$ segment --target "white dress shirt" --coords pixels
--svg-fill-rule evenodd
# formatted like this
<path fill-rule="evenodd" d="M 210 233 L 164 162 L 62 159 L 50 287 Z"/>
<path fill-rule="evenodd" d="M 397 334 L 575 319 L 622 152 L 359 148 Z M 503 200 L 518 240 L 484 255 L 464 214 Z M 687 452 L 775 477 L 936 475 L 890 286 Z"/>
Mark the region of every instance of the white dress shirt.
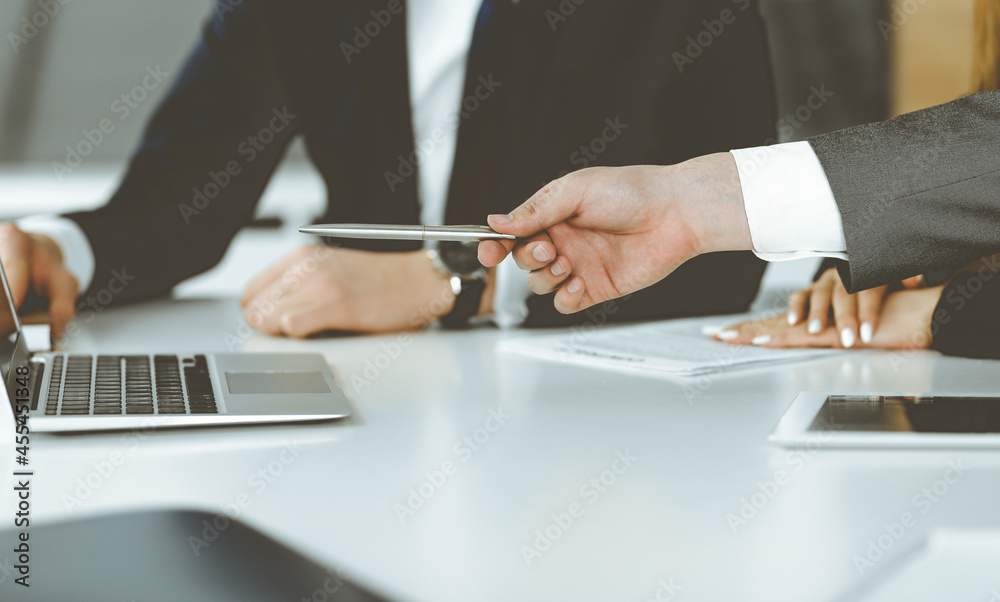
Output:
<path fill-rule="evenodd" d="M 457 139 L 458 123 L 453 117 L 462 99 L 466 61 L 481 3 L 477 0 L 408 0 L 407 30 L 411 110 L 415 140 L 431 150 L 421 153 L 418 163 L 420 212 L 422 224 L 435 225 L 443 223 Z M 18 226 L 25 231 L 48 235 L 60 246 L 67 269 L 77 278 L 82 290 L 87 290 L 94 276 L 95 263 L 93 251 L 80 227 L 70 219 L 53 216 L 32 216 L 18 221 Z M 509 256 L 497 269 L 494 298 L 495 321 L 502 327 L 519 326 L 527 316 L 526 300 L 531 293 L 523 273 Z"/>
<path fill-rule="evenodd" d="M 842 221 L 831 187 L 817 156 L 808 142 L 795 142 L 730 151 L 736 160 L 754 251 L 761 258 L 768 261 L 778 261 L 820 256 L 848 259 Z"/>

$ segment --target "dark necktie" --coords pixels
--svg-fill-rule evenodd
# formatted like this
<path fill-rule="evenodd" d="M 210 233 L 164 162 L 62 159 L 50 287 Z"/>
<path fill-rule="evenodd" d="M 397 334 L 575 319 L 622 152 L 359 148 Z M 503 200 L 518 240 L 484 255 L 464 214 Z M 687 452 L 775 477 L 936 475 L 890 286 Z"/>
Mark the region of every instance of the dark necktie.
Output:
<path fill-rule="evenodd" d="M 510 0 L 484 0 L 478 14 L 468 56 L 456 148 L 445 215 L 447 224 L 485 223 L 486 214 L 497 209 L 492 207 L 498 178 L 501 170 L 502 126 L 507 88 L 507 70 L 510 63 L 515 8 Z"/>

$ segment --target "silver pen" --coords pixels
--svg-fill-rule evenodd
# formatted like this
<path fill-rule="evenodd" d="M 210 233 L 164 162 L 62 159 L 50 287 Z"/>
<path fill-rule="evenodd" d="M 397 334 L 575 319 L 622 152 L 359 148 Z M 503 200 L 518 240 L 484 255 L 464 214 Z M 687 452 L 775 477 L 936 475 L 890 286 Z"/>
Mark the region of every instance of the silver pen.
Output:
<path fill-rule="evenodd" d="M 323 224 L 299 228 L 299 232 L 326 237 L 361 239 L 371 239 L 457 241 L 462 242 L 505 239 L 515 240 L 516 236 L 509 234 L 501 234 L 486 226 L 468 225 L 436 226 L 373 224 Z"/>

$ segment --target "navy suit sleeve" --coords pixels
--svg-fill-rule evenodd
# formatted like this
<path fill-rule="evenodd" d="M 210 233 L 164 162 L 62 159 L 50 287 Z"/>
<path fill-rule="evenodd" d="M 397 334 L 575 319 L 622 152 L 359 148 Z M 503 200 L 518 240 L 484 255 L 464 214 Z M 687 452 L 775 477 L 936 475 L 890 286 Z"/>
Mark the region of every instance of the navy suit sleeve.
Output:
<path fill-rule="evenodd" d="M 114 303 L 129 301 L 166 293 L 180 281 L 212 267 L 220 260 L 235 233 L 251 220 L 258 199 L 298 127 L 293 109 L 287 104 L 279 77 L 268 55 L 267 39 L 245 2 L 234 9 L 219 3 L 201 38 L 176 81 L 150 121 L 119 188 L 107 204 L 97 210 L 68 214 L 87 235 L 95 255 L 96 267 L 93 283 L 85 294 L 95 294 L 115 282 Z"/>

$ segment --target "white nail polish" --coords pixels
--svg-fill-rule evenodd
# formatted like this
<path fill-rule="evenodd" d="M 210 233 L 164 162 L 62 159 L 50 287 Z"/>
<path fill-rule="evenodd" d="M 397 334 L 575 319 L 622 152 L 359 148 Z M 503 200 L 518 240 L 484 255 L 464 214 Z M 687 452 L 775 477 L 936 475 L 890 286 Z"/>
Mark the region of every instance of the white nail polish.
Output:
<path fill-rule="evenodd" d="M 719 339 L 724 340 L 731 340 L 737 338 L 740 334 L 737 330 L 723 330 L 717 334 Z"/>
<path fill-rule="evenodd" d="M 793 311 L 788 313 L 787 317 L 788 325 L 793 326 L 798 323 L 798 314 Z"/>
<path fill-rule="evenodd" d="M 808 333 L 812 334 L 816 334 L 820 333 L 822 329 L 822 325 L 820 319 L 814 319 L 809 322 L 808 329 Z"/>
<path fill-rule="evenodd" d="M 844 348 L 849 348 L 853 347 L 856 341 L 854 331 L 848 328 L 844 328 L 841 332 L 841 341 Z"/>
<path fill-rule="evenodd" d="M 758 346 L 763 345 L 771 341 L 772 337 L 769 335 L 761 335 L 756 337 L 752 340 L 752 344 Z"/>
<path fill-rule="evenodd" d="M 709 325 L 701 327 L 701 333 L 706 336 L 713 336 L 718 334 L 722 331 L 722 327 L 713 325 Z"/>
<path fill-rule="evenodd" d="M 871 343 L 873 336 L 873 329 L 871 324 L 867 322 L 863 322 L 860 327 L 860 337 L 863 343 L 867 344 Z"/>

